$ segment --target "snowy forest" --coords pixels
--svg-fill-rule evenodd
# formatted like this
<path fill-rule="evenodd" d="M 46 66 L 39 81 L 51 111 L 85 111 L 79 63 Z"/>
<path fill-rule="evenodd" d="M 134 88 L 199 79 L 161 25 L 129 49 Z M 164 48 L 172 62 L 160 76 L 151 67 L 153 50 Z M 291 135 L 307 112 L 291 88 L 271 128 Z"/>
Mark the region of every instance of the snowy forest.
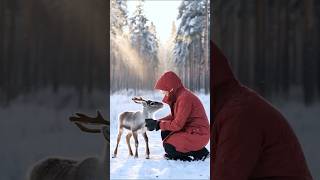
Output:
<path fill-rule="evenodd" d="M 95 135 L 82 133 L 67 118 L 76 112 L 82 112 L 94 117 L 98 108 L 105 118 L 109 114 L 108 101 L 109 63 L 106 49 L 109 43 L 106 34 L 109 4 L 104 0 L 63 0 L 59 1 L 45 0 L 0 0 L 0 142 L 3 144 L 0 149 L 1 158 L 0 167 L 0 180 L 25 180 L 30 170 L 36 162 L 47 157 L 56 156 L 79 160 L 89 156 L 98 156 L 102 154 L 105 141 L 101 134 Z"/>
<path fill-rule="evenodd" d="M 314 0 L 263 0 L 259 1 L 245 0 L 215 0 L 213 3 L 215 15 L 214 20 L 214 39 L 224 51 L 230 60 L 234 70 L 240 80 L 247 85 L 259 91 L 262 95 L 271 99 L 295 99 L 308 105 L 313 104 L 320 101 L 320 38 L 319 34 L 320 30 L 320 1 Z"/>
<path fill-rule="evenodd" d="M 154 23 L 146 16 L 144 6 L 147 1 L 138 0 L 133 14 L 130 16 L 128 12 L 126 0 L 111 0 L 111 7 L 110 28 L 111 34 L 110 47 L 111 45 L 110 59 L 111 92 L 130 89 L 137 90 L 152 90 L 155 82 L 161 73 L 168 70 L 172 70 L 179 74 L 183 81 L 186 87 L 192 90 L 209 92 L 209 60 L 208 56 L 209 20 L 209 0 L 192 1 L 182 0 L 179 7 L 176 10 L 178 15 L 175 21 L 166 23 L 166 27 L 156 27 Z M 157 31 L 158 28 L 169 28 L 171 31 L 170 38 L 164 42 L 160 41 Z M 176 21 L 181 22 L 177 27 Z M 162 13 L 158 16 L 164 16 Z"/>
<path fill-rule="evenodd" d="M 111 0 L 110 33 L 110 88 L 111 92 L 110 99 L 110 151 L 110 179 L 209 179 L 210 173 L 210 158 L 202 162 L 194 162 L 168 161 L 163 158 L 164 151 L 159 131 L 155 132 L 147 131 L 151 154 L 149 160 L 144 157 L 145 144 L 142 136 L 138 135 L 139 143 L 139 159 L 129 156 L 126 142 L 129 138 L 122 137 L 119 142 L 119 155 L 115 158 L 111 157 L 118 140 L 119 116 L 121 112 L 141 110 L 143 108 L 141 104 L 136 104 L 131 100 L 133 96 L 142 96 L 146 99 L 157 101 L 161 101 L 162 95 L 153 89 L 155 83 L 161 74 L 169 70 L 176 72 L 182 80 L 184 85 L 197 95 L 205 107 L 207 116 L 210 117 L 209 68 L 208 47 L 209 31 L 209 0 L 177 0 L 173 1 L 135 0 Z M 154 114 L 155 120 L 166 116 L 171 112 L 168 105 Z M 207 146 L 209 150 L 210 142 Z M 130 144 L 133 145 L 133 139 Z"/>
<path fill-rule="evenodd" d="M 105 2 L 100 0 L 95 0 L 88 2 L 85 0 L 54 1 L 44 0 L 39 1 L 35 0 L 26 1 L 20 0 L 1 0 L 0 7 L 0 104 L 5 105 L 9 105 L 11 101 L 20 96 L 38 92 L 47 89 L 55 93 L 64 88 L 71 89 L 79 100 L 78 104 L 81 106 L 85 94 L 89 94 L 96 90 L 102 91 L 106 89 L 108 69 L 108 63 L 106 59 L 106 49 L 107 39 L 105 33 L 107 12 Z"/>

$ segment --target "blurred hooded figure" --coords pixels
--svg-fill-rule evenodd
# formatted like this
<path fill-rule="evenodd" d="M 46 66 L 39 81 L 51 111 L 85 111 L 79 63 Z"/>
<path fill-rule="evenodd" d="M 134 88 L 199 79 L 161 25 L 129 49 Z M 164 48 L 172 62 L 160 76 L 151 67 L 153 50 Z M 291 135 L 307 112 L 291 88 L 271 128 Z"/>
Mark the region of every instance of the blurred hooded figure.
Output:
<path fill-rule="evenodd" d="M 212 125 L 211 139 L 212 143 L 211 149 L 212 153 L 211 178 L 215 180 L 313 180 L 307 166 L 305 158 L 301 147 L 296 136 L 286 120 L 278 110 L 255 92 L 239 83 L 234 76 L 226 58 L 213 42 L 211 42 L 211 61 L 213 64 L 213 72 L 212 76 L 213 84 L 213 112 L 214 122 Z"/>
<path fill-rule="evenodd" d="M 189 90 L 184 87 L 179 77 L 174 72 L 170 71 L 164 73 L 159 79 L 154 87 L 164 93 L 164 97 L 162 101 L 170 106 L 171 112 L 168 116 L 158 120 L 158 121 L 151 119 L 146 119 L 146 125 L 149 130 L 161 130 L 161 136 L 163 140 L 163 146 L 166 153 L 164 158 L 178 160 L 185 160 L 189 161 L 194 160 L 203 160 L 207 158 L 209 154 L 208 150 L 204 147 L 208 144 L 210 136 L 209 122 L 202 104 L 198 97 Z"/>

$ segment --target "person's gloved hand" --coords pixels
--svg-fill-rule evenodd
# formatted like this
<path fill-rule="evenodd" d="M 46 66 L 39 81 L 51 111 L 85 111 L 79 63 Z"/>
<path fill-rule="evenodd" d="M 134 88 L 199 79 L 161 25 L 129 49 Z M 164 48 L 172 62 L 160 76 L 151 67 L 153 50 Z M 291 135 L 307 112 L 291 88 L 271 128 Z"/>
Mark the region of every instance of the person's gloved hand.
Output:
<path fill-rule="evenodd" d="M 145 119 L 147 129 L 150 131 L 156 130 L 157 132 L 160 128 L 159 123 L 161 122 L 153 119 Z"/>

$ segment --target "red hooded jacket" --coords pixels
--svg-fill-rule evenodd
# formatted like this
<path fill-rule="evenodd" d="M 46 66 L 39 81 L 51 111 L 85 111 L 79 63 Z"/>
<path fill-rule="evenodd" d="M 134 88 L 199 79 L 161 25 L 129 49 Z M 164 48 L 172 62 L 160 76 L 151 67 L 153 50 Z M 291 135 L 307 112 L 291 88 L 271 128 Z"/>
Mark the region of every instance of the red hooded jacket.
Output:
<path fill-rule="evenodd" d="M 201 149 L 209 143 L 210 134 L 209 123 L 203 106 L 199 98 L 190 91 L 184 87 L 179 77 L 173 72 L 170 71 L 163 74 L 157 82 L 154 89 L 164 90 L 170 92 L 169 95 L 164 97 L 163 102 L 167 103 L 170 107 L 171 111 L 170 115 L 161 119 L 160 120 L 160 129 L 166 131 L 164 130 L 173 131 L 168 137 L 164 139 L 163 143 L 168 143 L 175 146 L 176 150 L 180 152 L 184 152 L 196 151 Z"/>
<path fill-rule="evenodd" d="M 242 85 L 236 80 L 225 57 L 217 47 L 211 41 L 211 47 L 213 50 L 211 54 L 211 62 L 213 62 L 213 85 L 213 113 L 214 121 L 211 136 L 212 143 L 211 150 L 213 153 L 211 160 L 211 179 L 216 180 L 310 180 L 312 179 L 306 163 L 302 149 L 293 131 L 281 113 L 257 93 Z"/>

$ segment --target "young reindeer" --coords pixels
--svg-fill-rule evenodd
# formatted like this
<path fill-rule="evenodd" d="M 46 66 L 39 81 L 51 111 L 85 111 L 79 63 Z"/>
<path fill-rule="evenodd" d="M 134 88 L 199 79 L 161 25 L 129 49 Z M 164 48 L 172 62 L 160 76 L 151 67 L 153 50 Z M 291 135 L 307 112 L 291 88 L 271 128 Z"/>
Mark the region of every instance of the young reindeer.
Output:
<path fill-rule="evenodd" d="M 106 141 L 105 150 L 104 148 L 103 157 L 89 157 L 82 160 L 76 160 L 65 158 L 60 158 L 50 157 L 40 161 L 34 165 L 30 172 L 29 176 L 29 180 L 96 180 L 109 179 L 109 166 L 108 162 L 109 142 L 109 132 L 110 122 L 103 119 L 101 115 L 98 110 L 98 114 L 96 118 L 89 117 L 83 114 L 77 113 L 75 114 L 79 117 L 74 116 L 70 117 L 70 121 L 74 123 L 81 131 L 91 133 L 102 133 Z M 102 127 L 99 129 L 94 129 L 86 127 L 84 124 L 90 124 Z"/>
<path fill-rule="evenodd" d="M 114 159 L 117 155 L 118 147 L 123 131 L 123 127 L 124 128 L 130 131 L 129 132 L 126 136 L 126 141 L 129 151 L 129 155 L 133 157 L 133 154 L 130 143 L 130 139 L 133 135 L 133 137 L 135 141 L 135 158 L 138 158 L 138 133 L 141 133 L 143 135 L 146 145 L 146 159 L 149 159 L 150 152 L 149 147 L 148 141 L 148 137 L 146 132 L 147 128 L 145 126 L 145 119 L 149 118 L 153 118 L 154 113 L 163 107 L 163 103 L 149 100 L 145 100 L 141 97 L 135 97 L 131 99 L 138 104 L 142 104 L 143 107 L 142 111 L 130 112 L 122 112 L 119 116 L 119 122 L 118 131 L 117 142 L 116 147 L 114 151 L 113 157 Z"/>

